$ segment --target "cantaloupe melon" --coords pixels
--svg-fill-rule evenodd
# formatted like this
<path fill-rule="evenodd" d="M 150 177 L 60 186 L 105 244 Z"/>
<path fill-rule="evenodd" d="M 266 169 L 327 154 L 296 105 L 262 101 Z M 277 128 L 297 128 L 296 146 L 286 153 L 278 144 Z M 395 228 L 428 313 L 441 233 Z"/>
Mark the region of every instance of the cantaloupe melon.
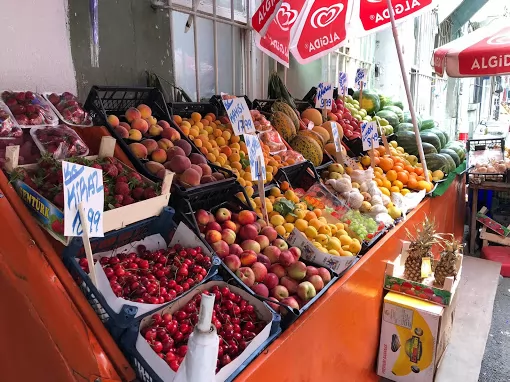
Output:
<path fill-rule="evenodd" d="M 301 115 L 301 118 L 305 118 L 314 123 L 315 126 L 321 126 L 323 121 L 322 117 L 321 112 L 316 109 L 312 108 L 311 108 L 304 110 Z"/>
<path fill-rule="evenodd" d="M 322 137 L 324 143 L 326 143 L 330 141 L 331 140 L 331 136 L 329 132 L 324 127 L 320 126 L 316 126 L 311 130 L 314 132 L 318 134 Z"/>
<path fill-rule="evenodd" d="M 333 137 L 332 128 L 331 126 L 334 121 L 328 121 L 324 123 L 323 123 L 321 127 L 323 128 L 328 132 L 329 136 L 327 143 L 332 142 L 333 142 Z M 335 122 L 341 139 L 343 138 L 343 130 L 341 126 L 338 122 Z"/>

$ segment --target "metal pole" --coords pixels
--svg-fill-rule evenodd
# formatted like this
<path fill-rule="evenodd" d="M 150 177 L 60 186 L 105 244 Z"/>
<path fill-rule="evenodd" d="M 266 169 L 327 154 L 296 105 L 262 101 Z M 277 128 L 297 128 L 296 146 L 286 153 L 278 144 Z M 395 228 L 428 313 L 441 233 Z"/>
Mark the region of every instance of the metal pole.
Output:
<path fill-rule="evenodd" d="M 424 153 L 419 129 L 417 123 L 416 115 L 410 90 L 409 83 L 402 54 L 397 30 L 395 20 L 393 7 L 392 0 L 386 0 L 387 4 L 392 27 L 392 31 L 396 48 L 405 89 L 408 102 L 413 125 L 420 159 L 424 173 L 425 179 L 426 181 L 430 181 Z"/>
<path fill-rule="evenodd" d="M 234 0 L 231 0 L 231 35 L 232 41 L 231 39 L 232 61 L 232 95 L 236 94 L 235 88 L 236 82 L 236 69 L 235 67 L 236 63 L 235 36 L 234 38 L 235 32 L 235 28 L 234 24 L 235 20 L 235 15 Z"/>
<path fill-rule="evenodd" d="M 218 1 L 214 0 L 212 1 L 213 11 L 213 36 L 214 52 L 214 56 L 215 78 L 215 93 L 216 95 L 220 94 L 219 89 L 219 72 L 218 63 L 217 40 L 217 2 Z"/>

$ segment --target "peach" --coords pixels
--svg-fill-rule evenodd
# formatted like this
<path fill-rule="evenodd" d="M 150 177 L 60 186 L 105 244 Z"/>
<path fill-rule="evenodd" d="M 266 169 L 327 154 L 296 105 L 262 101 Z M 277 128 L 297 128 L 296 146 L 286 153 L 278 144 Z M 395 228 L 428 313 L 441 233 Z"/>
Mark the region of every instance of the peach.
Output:
<path fill-rule="evenodd" d="M 152 160 L 161 163 L 165 163 L 167 159 L 166 151 L 162 149 L 158 148 L 159 149 L 154 150 L 151 155 Z"/>
<path fill-rule="evenodd" d="M 221 240 L 217 242 L 216 242 L 211 245 L 212 250 L 222 259 L 229 255 L 229 246 L 225 241 Z"/>
<path fill-rule="evenodd" d="M 220 224 L 215 221 L 211 221 L 211 219 L 206 225 L 206 231 L 215 230 L 221 232 L 222 230 Z"/>
<path fill-rule="evenodd" d="M 129 130 L 124 127 L 119 125 L 119 126 L 116 127 L 115 130 L 120 137 L 124 139 L 127 138 L 129 138 Z"/>
<path fill-rule="evenodd" d="M 290 296 L 286 298 L 285 298 L 282 300 L 280 302 L 285 305 L 290 307 L 292 309 L 299 310 L 300 308 L 299 304 L 295 298 Z M 282 308 L 279 313 L 283 316 L 289 312 Z"/>
<path fill-rule="evenodd" d="M 180 137 L 180 133 L 178 131 L 171 127 L 162 127 L 161 136 L 164 138 L 170 139 L 173 142 L 178 140 L 182 137 Z"/>
<path fill-rule="evenodd" d="M 258 219 L 256 222 L 261 228 L 261 229 L 265 227 L 267 227 L 267 223 L 262 219 Z"/>
<path fill-rule="evenodd" d="M 220 232 L 216 230 L 208 230 L 205 237 L 206 241 L 210 244 L 212 244 L 221 240 L 222 240 L 222 236 Z"/>
<path fill-rule="evenodd" d="M 157 125 L 157 119 L 152 116 L 148 116 L 150 117 L 144 118 L 142 119 L 146 120 L 149 126 L 156 125 Z"/>
<path fill-rule="evenodd" d="M 267 236 L 263 235 L 258 235 L 255 239 L 256 243 L 257 241 L 260 246 L 260 249 L 263 250 L 267 247 L 269 246 L 270 242 Z"/>
<path fill-rule="evenodd" d="M 288 275 L 295 280 L 299 281 L 305 278 L 307 270 L 306 266 L 307 265 L 302 262 L 298 261 L 288 266 L 287 271 Z"/>
<path fill-rule="evenodd" d="M 239 231 L 239 235 L 242 240 L 247 240 L 249 239 L 254 240 L 255 238 L 258 234 L 257 228 L 253 224 L 249 224 L 241 227 Z"/>
<path fill-rule="evenodd" d="M 182 151 L 182 148 L 176 146 L 172 146 L 166 151 L 168 160 L 170 160 L 174 158 L 176 156 L 182 156 L 186 157 L 186 156 L 183 149 Z M 191 162 L 190 163 L 191 165 Z"/>
<path fill-rule="evenodd" d="M 263 282 L 268 272 L 266 266 L 262 263 L 257 261 L 252 266 L 251 264 L 251 268 L 254 272 L 255 276 L 255 281 L 258 282 Z"/>
<path fill-rule="evenodd" d="M 147 133 L 149 127 L 146 121 L 140 118 L 138 118 L 131 122 L 131 126 L 133 130 L 134 129 L 138 130 L 143 134 Z"/>
<path fill-rule="evenodd" d="M 306 277 L 308 278 L 314 275 L 318 275 L 319 273 L 318 269 L 316 267 L 312 266 L 307 266 L 306 271 Z"/>
<path fill-rule="evenodd" d="M 216 180 L 221 180 L 225 179 L 225 177 L 222 173 L 218 172 L 214 172 L 212 175 L 215 179 Z"/>
<path fill-rule="evenodd" d="M 269 297 L 268 299 L 272 301 L 274 301 L 273 303 L 269 302 L 266 303 L 277 313 L 279 313 L 280 309 L 280 305 L 274 302 L 278 302 L 278 300 L 274 297 Z"/>
<path fill-rule="evenodd" d="M 121 126 L 125 128 L 129 131 L 131 129 L 131 125 L 130 127 L 129 123 L 125 122 L 121 122 L 120 121 L 119 126 Z"/>
<path fill-rule="evenodd" d="M 202 164 L 206 164 L 207 162 L 206 158 L 202 155 L 197 153 L 191 153 L 189 156 L 190 159 L 192 164 L 196 164 L 197 165 Z"/>
<path fill-rule="evenodd" d="M 169 170 L 167 170 L 167 169 L 163 167 L 163 168 L 159 170 L 156 174 L 156 177 L 162 180 L 165 178 L 167 172 L 169 172 Z"/>
<path fill-rule="evenodd" d="M 180 177 L 180 182 L 184 183 L 185 187 L 192 187 L 197 186 L 199 185 L 201 180 L 200 176 L 198 172 L 191 168 L 188 168 L 188 169 L 184 171 Z"/>
<path fill-rule="evenodd" d="M 297 293 L 298 297 L 306 303 L 307 302 L 316 296 L 316 291 L 312 283 L 311 283 L 307 281 L 306 281 L 299 283 Z"/>
<path fill-rule="evenodd" d="M 255 282 L 255 277 L 254 273 L 252 269 L 246 266 L 243 266 L 236 271 L 236 274 L 245 285 L 249 287 L 253 286 Z"/>
<path fill-rule="evenodd" d="M 113 127 L 115 128 L 115 127 L 119 126 L 120 122 L 117 116 L 113 115 L 109 115 L 107 118 L 107 122 Z"/>
<path fill-rule="evenodd" d="M 265 228 L 264 226 L 260 232 L 260 234 L 265 236 L 268 238 L 269 242 L 273 242 L 278 236 L 277 232 L 273 227 L 267 226 Z"/>
<path fill-rule="evenodd" d="M 301 249 L 297 247 L 293 247 L 289 248 L 289 250 L 293 255 L 296 261 L 301 257 Z"/>
<path fill-rule="evenodd" d="M 133 153 L 138 159 L 146 159 L 147 157 L 147 149 L 143 144 L 139 143 L 131 143 L 129 146 L 130 149 Z"/>
<path fill-rule="evenodd" d="M 267 274 L 263 282 L 270 290 L 277 286 L 279 282 L 279 279 L 277 275 L 273 273 L 267 273 Z"/>
<path fill-rule="evenodd" d="M 271 296 L 275 298 L 277 299 L 275 300 L 281 301 L 288 297 L 289 296 L 289 292 L 287 288 L 285 286 L 281 285 L 276 285 L 271 291 Z"/>
<path fill-rule="evenodd" d="M 324 282 L 322 278 L 317 274 L 317 275 L 310 276 L 310 277 L 306 279 L 313 285 L 316 291 L 317 292 L 318 292 L 324 288 Z"/>
<path fill-rule="evenodd" d="M 262 296 L 266 298 L 269 297 L 269 291 L 266 285 L 262 283 L 258 283 L 251 288 L 253 292 L 257 295 L 258 295 Z"/>
<path fill-rule="evenodd" d="M 299 285 L 297 281 L 287 276 L 283 276 L 280 280 L 280 284 L 284 286 L 289 292 L 289 294 L 295 294 L 297 290 L 298 285 Z"/>
<path fill-rule="evenodd" d="M 224 260 L 225 265 L 233 272 L 236 272 L 241 266 L 241 262 L 238 256 L 232 254 L 225 257 Z"/>
<path fill-rule="evenodd" d="M 153 136 L 157 136 L 161 135 L 161 134 L 163 130 L 159 125 L 150 125 L 149 129 L 148 131 L 149 135 Z"/>
<path fill-rule="evenodd" d="M 286 241 L 280 238 L 276 238 L 272 244 L 272 245 L 276 246 L 282 251 L 287 250 L 288 248 L 288 244 L 285 242 Z"/>
<path fill-rule="evenodd" d="M 242 248 L 237 244 L 233 244 L 229 246 L 229 253 L 238 257 L 239 257 L 242 252 L 243 252 Z"/>
<path fill-rule="evenodd" d="M 254 251 L 250 250 L 244 250 L 240 255 L 241 264 L 244 266 L 250 266 L 254 264 L 257 260 L 257 255 Z"/>
<path fill-rule="evenodd" d="M 202 170 L 199 166 L 195 164 L 191 164 L 191 167 L 189 167 L 193 169 L 200 175 L 198 176 L 202 177 Z"/>
<path fill-rule="evenodd" d="M 142 133 L 138 130 L 134 129 L 130 129 L 128 132 L 129 136 L 127 137 L 132 140 L 139 141 L 142 139 Z"/>
<path fill-rule="evenodd" d="M 191 152 L 192 149 L 190 144 L 186 141 L 182 139 L 179 139 L 175 141 L 171 140 L 173 141 L 175 146 L 181 147 L 184 151 L 186 156 L 189 156 Z"/>
<path fill-rule="evenodd" d="M 150 161 L 146 163 L 145 166 L 150 173 L 154 175 L 157 175 L 159 171 L 164 170 L 166 170 L 162 164 L 157 162 L 151 161 Z"/>
<path fill-rule="evenodd" d="M 203 175 L 200 181 L 200 184 L 203 184 L 215 182 L 217 180 L 211 175 Z"/>
<path fill-rule="evenodd" d="M 158 141 L 157 140 L 158 147 L 166 151 L 170 148 L 173 147 L 173 144 L 169 139 L 163 138 Z"/>
<path fill-rule="evenodd" d="M 207 225 L 209 223 L 210 219 L 210 214 L 208 211 L 201 209 L 200 209 L 195 212 L 195 218 L 198 223 L 199 224 L 203 225 Z"/>
<path fill-rule="evenodd" d="M 280 260 L 279 259 L 281 252 L 279 248 L 275 246 L 268 246 L 263 250 L 263 254 L 268 257 L 271 263 L 276 263 Z"/>
<path fill-rule="evenodd" d="M 226 228 L 228 229 L 223 229 L 221 233 L 222 233 L 222 240 L 226 242 L 226 243 L 230 245 L 234 244 L 236 237 L 236 235 L 234 231 L 230 229 Z"/>
<path fill-rule="evenodd" d="M 329 271 L 325 268 L 322 267 L 318 269 L 318 273 L 324 282 L 324 284 L 326 284 L 331 281 L 331 275 Z"/>
<path fill-rule="evenodd" d="M 235 223 L 236 222 L 230 221 L 232 220 L 228 220 L 222 223 L 222 228 L 225 229 L 230 229 L 234 231 L 235 232 L 237 232 L 237 227 Z"/>
<path fill-rule="evenodd" d="M 152 111 L 150 107 L 144 104 L 141 104 L 137 106 L 137 109 L 140 111 L 142 119 L 143 118 L 147 118 L 151 116 L 152 115 Z"/>
<path fill-rule="evenodd" d="M 289 250 L 285 250 L 281 252 L 279 259 L 279 261 L 284 267 L 288 267 L 292 264 L 296 262 L 293 255 L 292 254 Z"/>
<path fill-rule="evenodd" d="M 279 279 L 284 278 L 282 277 L 286 276 L 286 271 L 284 267 L 280 264 L 272 264 L 269 270 L 269 272 L 273 273 L 277 275 Z"/>
<path fill-rule="evenodd" d="M 247 210 L 243 210 L 239 212 L 238 217 L 238 221 L 241 225 L 245 225 L 254 223 L 256 220 L 252 213 L 252 211 Z"/>
<path fill-rule="evenodd" d="M 159 125 L 162 127 L 163 127 L 163 129 L 167 128 L 171 128 L 170 124 L 166 121 L 162 120 L 160 120 L 156 123 Z"/>
<path fill-rule="evenodd" d="M 252 240 L 248 239 L 250 240 L 245 240 L 241 243 L 241 247 L 246 251 L 247 250 L 251 250 L 258 254 L 261 251 L 260 244 L 254 240 Z"/>
<path fill-rule="evenodd" d="M 159 148 L 158 144 L 155 140 L 151 139 L 146 139 L 142 141 L 141 144 L 145 146 L 147 150 L 147 154 L 150 155 L 157 149 Z"/>
<path fill-rule="evenodd" d="M 217 210 L 215 214 L 215 218 L 218 223 L 222 223 L 226 221 L 231 219 L 231 215 L 232 215 L 230 210 L 226 208 L 222 207 Z"/>
<path fill-rule="evenodd" d="M 203 176 L 209 175 L 210 176 L 212 175 L 212 171 L 209 165 L 205 163 L 201 163 L 197 165 L 201 167 Z"/>
<path fill-rule="evenodd" d="M 139 110 L 135 108 L 131 107 L 125 113 L 125 117 L 128 122 L 129 123 L 130 123 L 137 119 L 141 118 L 141 114 Z"/>
<path fill-rule="evenodd" d="M 180 155 L 176 155 L 178 156 L 174 156 L 169 162 L 169 165 L 165 167 L 177 174 L 183 174 L 186 170 L 190 169 L 191 163 L 187 157 Z"/>
<path fill-rule="evenodd" d="M 270 266 L 271 268 L 271 263 L 268 257 L 260 253 L 257 256 L 257 261 L 265 265 L 265 267 L 269 270 Z"/>

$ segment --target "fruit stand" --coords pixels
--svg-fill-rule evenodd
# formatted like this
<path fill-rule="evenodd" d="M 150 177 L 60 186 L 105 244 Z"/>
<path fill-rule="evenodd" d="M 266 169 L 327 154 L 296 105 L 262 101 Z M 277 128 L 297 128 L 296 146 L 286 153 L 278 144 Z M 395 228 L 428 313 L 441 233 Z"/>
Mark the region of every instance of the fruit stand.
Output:
<path fill-rule="evenodd" d="M 255 100 L 247 118 L 252 119 L 261 154 L 250 147 L 246 135 L 236 135 L 228 107 L 234 98 L 220 98 L 222 103 L 166 103 L 157 88 L 93 87 L 84 107 L 68 94 L 48 94 L 39 119 L 19 117 L 37 94 L 3 92 L 9 117 L 25 127 L 4 129 L 15 142 L 2 148 L 7 176 L 0 174 L 3 203 L 19 216 L 23 234 L 32 238 L 63 285 L 68 305 L 74 305 L 98 344 L 93 354 L 107 354 L 106 364 L 123 380 L 134 380 L 132 365 L 139 379 L 166 380 L 178 370 L 187 352 L 187 340 L 196 322 L 201 290 L 216 296 L 217 303 L 213 322 L 223 341 L 218 351 L 217 376 L 220 380 L 300 379 L 333 379 L 341 368 L 347 380 L 374 380 L 385 264 L 398 256 L 403 238 L 426 216 L 435 222 L 435 230 L 462 237 L 465 179 L 456 173 L 465 155 L 462 146 L 442 133 L 430 118 L 419 123 L 429 170 L 427 175 L 418 159 L 418 147 L 400 103 L 368 89 L 360 99 L 338 97 L 327 115 L 300 100 L 297 113 L 291 104 L 281 100 Z M 105 201 L 104 237 L 89 239 L 98 279 L 94 281 L 82 238 L 64 237 L 63 167 L 61 160 L 102 170 Z M 373 122 L 381 135 L 394 135 L 394 141 L 363 151 L 361 125 Z M 52 108 L 66 126 L 50 125 L 32 129 Z M 431 197 L 447 173 L 449 185 L 436 197 Z M 67 329 L 50 332 L 54 342 L 68 335 Z M 89 113 L 100 127 L 78 127 L 69 122 L 89 124 Z M 107 376 L 103 370 L 83 373 L 118 380 L 117 376 Z M 94 349 L 82 341 L 75 352 Z M 280 367 L 291 354 L 294 367 Z M 41 150 L 40 158 L 32 154 L 33 142 Z M 28 211 L 37 215 L 42 231 Z M 104 148 L 115 137 L 117 145 Z M 1 235 L 17 235 L 6 229 Z M 30 298 L 36 298 L 36 284 Z"/>

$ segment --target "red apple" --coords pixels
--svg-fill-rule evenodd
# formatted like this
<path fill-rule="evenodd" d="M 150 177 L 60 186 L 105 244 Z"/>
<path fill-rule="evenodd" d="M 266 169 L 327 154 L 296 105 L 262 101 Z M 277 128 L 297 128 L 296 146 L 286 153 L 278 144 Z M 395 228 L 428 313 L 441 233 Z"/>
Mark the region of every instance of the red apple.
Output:
<path fill-rule="evenodd" d="M 231 244 L 229 247 L 229 253 L 233 255 L 235 255 L 239 257 L 243 250 L 238 244 Z"/>
<path fill-rule="evenodd" d="M 216 212 L 215 217 L 217 222 L 222 223 L 231 219 L 231 211 L 226 208 L 219 208 Z"/>
<path fill-rule="evenodd" d="M 212 244 L 222 240 L 222 235 L 219 231 L 215 230 L 207 230 L 206 235 L 206 241 L 210 244 Z"/>
<path fill-rule="evenodd" d="M 263 282 L 268 272 L 266 266 L 263 264 L 259 262 L 255 262 L 251 267 L 255 275 L 255 281 L 258 282 Z"/>
<path fill-rule="evenodd" d="M 195 219 L 197 220 L 198 224 L 205 225 L 207 225 L 209 222 L 210 216 L 209 212 L 202 209 L 195 211 Z"/>
<path fill-rule="evenodd" d="M 316 291 L 312 283 L 308 282 L 309 281 L 304 281 L 299 284 L 297 290 L 297 294 L 301 300 L 306 303 L 314 297 L 316 296 Z"/>
<path fill-rule="evenodd" d="M 298 261 L 300 259 L 301 255 L 301 249 L 297 247 L 293 247 L 289 248 L 289 250 L 293 255 L 296 261 Z"/>
<path fill-rule="evenodd" d="M 260 283 L 251 287 L 252 291 L 256 294 L 267 298 L 269 295 L 269 291 L 266 285 L 262 283 Z"/>
<path fill-rule="evenodd" d="M 262 229 L 266 227 L 267 227 L 267 223 L 262 219 L 258 219 L 256 222 L 261 228 Z"/>
<path fill-rule="evenodd" d="M 254 240 L 259 243 L 261 251 L 262 250 L 269 246 L 270 242 L 267 236 L 263 235 L 257 235 Z"/>
<path fill-rule="evenodd" d="M 258 219 L 252 212 L 252 211 L 247 210 L 243 210 L 241 211 L 240 211 L 237 218 L 238 222 L 242 225 L 252 224 L 253 223 Z"/>
<path fill-rule="evenodd" d="M 269 246 L 264 249 L 263 254 L 268 257 L 271 263 L 276 263 L 280 260 L 279 259 L 281 252 L 279 248 L 275 246 Z"/>
<path fill-rule="evenodd" d="M 253 286 L 255 282 L 255 275 L 252 269 L 248 267 L 240 267 L 236 272 L 236 274 L 245 285 L 249 287 Z"/>
<path fill-rule="evenodd" d="M 206 227 L 206 231 L 214 230 L 217 231 L 221 232 L 222 230 L 220 224 L 214 221 L 207 223 Z"/>
<path fill-rule="evenodd" d="M 297 261 L 289 266 L 287 269 L 287 274 L 292 278 L 295 280 L 299 281 L 305 278 L 307 269 L 306 268 L 306 264 L 302 263 L 304 262 Z"/>
<path fill-rule="evenodd" d="M 259 234 L 261 230 L 262 227 L 257 221 L 251 224 L 256 228 L 257 234 Z"/>
<path fill-rule="evenodd" d="M 254 264 L 257 260 L 257 255 L 254 251 L 250 250 L 245 250 L 247 251 L 243 251 L 240 256 L 241 264 L 246 267 L 248 267 Z"/>
<path fill-rule="evenodd" d="M 259 253 L 261 252 L 261 247 L 259 243 L 257 241 L 248 239 L 249 240 L 244 240 L 241 244 L 241 248 L 246 251 L 247 250 L 251 250 L 258 254 Z"/>
<path fill-rule="evenodd" d="M 318 275 L 319 273 L 318 269 L 316 267 L 312 266 L 307 266 L 306 269 L 306 276 L 307 278 L 314 275 Z"/>
<path fill-rule="evenodd" d="M 281 252 L 279 259 L 280 265 L 281 263 L 284 267 L 288 267 L 292 264 L 296 262 L 293 255 L 292 254 L 289 250 L 285 250 Z"/>
<path fill-rule="evenodd" d="M 280 264 L 272 264 L 269 270 L 269 272 L 276 274 L 279 279 L 280 279 L 286 275 L 286 271 L 284 267 Z"/>
<path fill-rule="evenodd" d="M 279 279 L 277 275 L 273 273 L 267 273 L 267 274 L 263 282 L 268 288 L 270 290 L 274 288 L 278 285 L 279 281 Z"/>
<path fill-rule="evenodd" d="M 268 305 L 277 313 L 278 313 L 280 309 L 280 305 L 273 303 L 267 302 Z M 269 300 L 277 302 L 279 301 L 274 297 L 269 297 Z"/>
<path fill-rule="evenodd" d="M 276 238 L 272 244 L 272 245 L 276 246 L 282 251 L 287 250 L 288 248 L 288 244 L 285 242 L 286 241 L 280 238 Z"/>
<path fill-rule="evenodd" d="M 289 292 L 286 287 L 285 287 L 282 285 L 277 285 L 276 287 L 271 290 L 271 296 L 275 297 L 278 301 L 281 301 L 286 298 L 289 297 Z"/>
<path fill-rule="evenodd" d="M 230 245 L 234 244 L 236 237 L 236 235 L 234 231 L 230 229 L 226 228 L 228 229 L 223 229 L 221 233 L 222 239 L 224 241 L 229 245 Z"/>
<path fill-rule="evenodd" d="M 318 269 L 318 273 L 324 282 L 325 285 L 331 281 L 331 275 L 329 271 L 325 268 L 322 267 Z"/>
<path fill-rule="evenodd" d="M 299 283 L 295 280 L 287 276 L 281 277 L 280 284 L 286 287 L 289 292 L 290 295 L 294 294 L 298 291 L 297 290 Z"/>
<path fill-rule="evenodd" d="M 236 233 L 237 233 L 237 228 L 236 223 L 231 220 L 227 220 L 221 224 L 221 227 L 224 229 L 230 229 Z"/>
<path fill-rule="evenodd" d="M 272 227 L 268 226 L 264 227 L 263 227 L 260 233 L 260 234 L 265 236 L 268 238 L 269 242 L 272 242 L 277 239 L 278 235 L 276 230 Z"/>
<path fill-rule="evenodd" d="M 265 265 L 268 270 L 271 266 L 271 263 L 268 257 L 264 255 L 259 253 L 258 255 L 257 253 L 257 261 Z"/>
<path fill-rule="evenodd" d="M 211 244 L 211 247 L 216 254 L 217 254 L 219 258 L 223 258 L 229 255 L 229 246 L 225 241 L 221 240 Z"/>
<path fill-rule="evenodd" d="M 286 298 L 285 298 L 281 301 L 280 302 L 285 305 L 289 306 L 290 308 L 299 310 L 299 305 L 295 298 L 293 297 L 288 297 Z M 283 316 L 286 312 L 285 309 L 281 309 L 281 313 Z"/>
<path fill-rule="evenodd" d="M 224 258 L 224 262 L 227 267 L 233 272 L 235 273 L 241 266 L 241 262 L 238 256 L 230 254 Z"/>
<path fill-rule="evenodd" d="M 253 224 L 248 224 L 246 225 L 242 225 L 239 231 L 239 235 L 242 240 L 254 240 L 258 233 L 256 226 Z"/>
<path fill-rule="evenodd" d="M 308 280 L 314 287 L 316 291 L 317 292 L 318 292 L 324 288 L 324 282 L 322 278 L 317 274 L 318 275 L 313 275 L 307 278 L 307 282 Z"/>

